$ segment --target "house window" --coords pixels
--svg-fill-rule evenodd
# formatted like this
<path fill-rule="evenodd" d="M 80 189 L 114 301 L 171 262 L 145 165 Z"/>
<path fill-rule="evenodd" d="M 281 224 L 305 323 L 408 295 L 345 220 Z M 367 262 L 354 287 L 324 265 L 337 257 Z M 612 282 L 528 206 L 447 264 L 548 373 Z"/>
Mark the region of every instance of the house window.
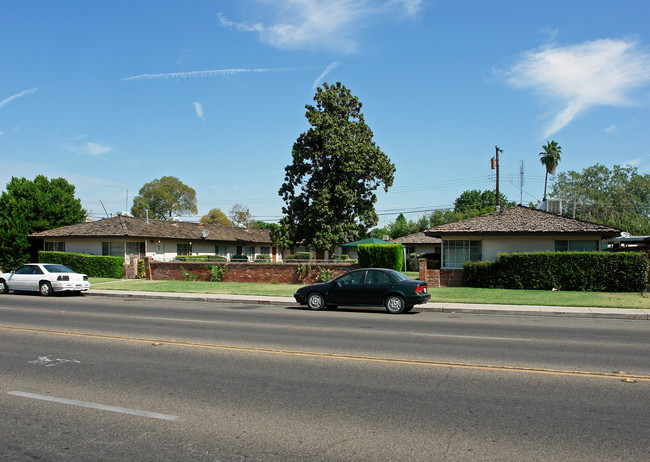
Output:
<path fill-rule="evenodd" d="M 102 242 L 102 255 L 105 256 L 124 257 L 124 252 L 125 250 L 123 241 L 117 241 L 113 242 Z"/>
<path fill-rule="evenodd" d="M 599 249 L 599 240 L 555 240 L 555 251 L 561 252 L 562 251 L 573 251 L 577 252 L 598 251 Z"/>
<path fill-rule="evenodd" d="M 192 253 L 192 247 L 191 243 L 187 243 L 189 244 L 177 244 L 177 255 L 191 255 Z"/>
<path fill-rule="evenodd" d="M 406 254 L 408 255 L 416 253 L 415 246 L 410 246 L 406 247 Z"/>
<path fill-rule="evenodd" d="M 265 246 L 261 247 L 260 253 L 265 255 L 269 255 L 271 254 L 270 247 L 266 247 Z"/>
<path fill-rule="evenodd" d="M 244 253 L 243 254 L 249 257 L 250 257 L 250 259 L 254 258 L 255 254 L 255 247 L 253 246 L 245 246 L 243 250 Z"/>
<path fill-rule="evenodd" d="M 464 262 L 469 261 L 482 261 L 482 241 L 478 240 L 444 240 L 442 246 L 443 268 L 462 268 Z"/>
<path fill-rule="evenodd" d="M 227 246 L 225 245 L 215 245 L 215 255 L 217 255 L 225 257 L 227 256 Z"/>
<path fill-rule="evenodd" d="M 125 255 L 137 255 L 140 257 L 144 257 L 145 253 L 145 242 L 125 242 Z"/>
<path fill-rule="evenodd" d="M 63 241 L 59 241 L 57 242 L 44 242 L 44 250 L 47 251 L 51 251 L 64 252 L 65 250 L 65 246 Z"/>

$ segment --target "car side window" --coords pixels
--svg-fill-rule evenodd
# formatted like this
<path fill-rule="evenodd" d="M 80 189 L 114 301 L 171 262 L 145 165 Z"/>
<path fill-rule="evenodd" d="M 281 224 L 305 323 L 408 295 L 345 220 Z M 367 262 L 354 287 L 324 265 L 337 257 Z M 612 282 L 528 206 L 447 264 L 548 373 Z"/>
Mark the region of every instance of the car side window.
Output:
<path fill-rule="evenodd" d="M 366 278 L 365 284 L 386 284 L 391 282 L 390 277 L 386 273 L 379 271 L 369 271 Z"/>
<path fill-rule="evenodd" d="M 352 273 L 341 276 L 338 280 L 339 284 L 345 286 L 345 285 L 358 284 L 362 281 L 364 273 L 363 271 L 359 271 L 359 272 Z"/>
<path fill-rule="evenodd" d="M 40 267 L 36 266 L 31 267 L 33 268 L 32 274 L 44 274 Z"/>
<path fill-rule="evenodd" d="M 14 274 L 32 274 L 32 267 L 30 266 L 24 265 L 26 266 L 22 266 L 15 270 Z"/>

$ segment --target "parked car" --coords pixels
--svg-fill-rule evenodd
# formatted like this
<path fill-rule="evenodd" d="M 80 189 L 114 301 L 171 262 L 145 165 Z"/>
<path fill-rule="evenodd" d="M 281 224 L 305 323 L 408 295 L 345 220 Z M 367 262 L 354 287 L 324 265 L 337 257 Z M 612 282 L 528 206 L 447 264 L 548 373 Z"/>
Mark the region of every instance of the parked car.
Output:
<path fill-rule="evenodd" d="M 9 273 L 0 273 L 0 294 L 6 294 L 9 290 L 18 291 L 37 291 L 44 296 L 50 296 L 53 292 L 70 291 L 80 292 L 89 290 L 90 284 L 87 275 L 77 273 L 65 266 L 59 264 L 37 263 L 28 263 Z"/>
<path fill-rule="evenodd" d="M 353 270 L 329 282 L 309 285 L 299 288 L 294 296 L 297 302 L 314 310 L 320 310 L 326 308 L 333 309 L 340 305 L 367 305 L 384 306 L 389 313 L 396 314 L 409 312 L 417 304 L 426 303 L 430 297 L 426 282 L 411 279 L 395 270 L 374 268 Z"/>

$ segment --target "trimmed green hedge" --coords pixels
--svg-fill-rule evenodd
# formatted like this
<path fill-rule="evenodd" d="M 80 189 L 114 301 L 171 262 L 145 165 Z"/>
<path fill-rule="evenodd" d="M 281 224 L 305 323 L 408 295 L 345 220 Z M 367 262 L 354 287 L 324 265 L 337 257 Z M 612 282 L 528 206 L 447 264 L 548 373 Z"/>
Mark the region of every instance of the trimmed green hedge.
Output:
<path fill-rule="evenodd" d="M 294 260 L 309 260 L 313 259 L 311 253 L 307 252 L 300 252 L 295 254 L 289 255 L 284 259 L 285 261 Z"/>
<path fill-rule="evenodd" d="M 524 253 L 500 254 L 497 262 L 465 262 L 464 267 L 464 284 L 471 287 L 519 289 L 548 290 L 552 289 L 578 291 L 622 292 L 640 292 L 646 290 L 648 273 L 648 256 L 642 252 L 622 252 L 618 253 L 602 252 L 533 252 Z"/>
<path fill-rule="evenodd" d="M 176 261 L 197 262 L 223 262 L 227 261 L 227 258 L 219 255 L 178 255 L 174 258 Z"/>
<path fill-rule="evenodd" d="M 393 269 L 397 271 L 402 271 L 404 263 L 403 248 L 402 244 L 360 244 L 357 248 L 358 259 L 360 268 L 384 268 Z"/>
<path fill-rule="evenodd" d="M 38 251 L 38 258 L 39 262 L 61 264 L 68 267 L 76 272 L 85 274 L 92 277 L 122 278 L 123 275 L 124 257 L 98 256 L 78 253 L 46 251 Z"/>

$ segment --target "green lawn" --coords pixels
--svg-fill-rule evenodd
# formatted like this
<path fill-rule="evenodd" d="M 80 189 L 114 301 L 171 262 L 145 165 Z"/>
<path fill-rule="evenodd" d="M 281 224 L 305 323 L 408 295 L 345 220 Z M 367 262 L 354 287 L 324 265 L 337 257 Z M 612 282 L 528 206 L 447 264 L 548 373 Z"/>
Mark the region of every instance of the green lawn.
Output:
<path fill-rule="evenodd" d="M 603 307 L 650 309 L 650 295 L 637 293 L 568 292 L 558 291 L 483 289 L 460 287 L 458 288 L 430 288 L 431 302 L 462 303 L 476 303 L 522 305 Z M 94 289 L 194 293 L 272 296 L 280 296 L 291 297 L 300 285 L 280 284 L 212 282 L 122 280 L 99 278 L 89 278 Z"/>

